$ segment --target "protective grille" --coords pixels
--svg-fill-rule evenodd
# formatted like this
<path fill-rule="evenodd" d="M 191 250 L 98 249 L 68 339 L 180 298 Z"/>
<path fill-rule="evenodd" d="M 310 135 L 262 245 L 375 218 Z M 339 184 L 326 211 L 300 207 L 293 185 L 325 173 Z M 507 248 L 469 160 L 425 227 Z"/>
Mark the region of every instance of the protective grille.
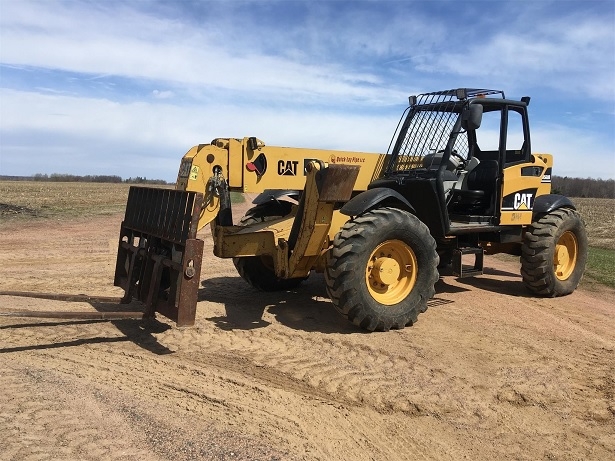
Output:
<path fill-rule="evenodd" d="M 417 103 L 410 112 L 403 126 L 393 154 L 393 161 L 390 166 L 389 171 L 401 172 L 419 168 L 431 168 L 439 153 L 443 152 L 449 141 L 463 105 L 463 101 L 458 101 L 454 92 L 443 92 L 441 93 L 432 93 L 419 96 Z M 467 136 L 465 132 L 457 133 L 453 148 L 462 157 L 467 158 L 469 149 Z"/>

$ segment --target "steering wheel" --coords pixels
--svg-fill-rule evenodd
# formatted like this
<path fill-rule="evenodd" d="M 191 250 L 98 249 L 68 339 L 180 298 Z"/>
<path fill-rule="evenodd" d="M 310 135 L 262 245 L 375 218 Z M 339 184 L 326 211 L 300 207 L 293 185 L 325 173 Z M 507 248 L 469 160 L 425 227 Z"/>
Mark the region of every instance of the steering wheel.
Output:
<path fill-rule="evenodd" d="M 452 150 L 451 152 L 451 156 L 453 156 L 459 159 L 461 163 L 465 163 L 466 161 L 466 159 L 462 156 L 459 154 L 458 154 L 456 150 Z"/>
<path fill-rule="evenodd" d="M 450 155 L 452 156 L 450 157 L 454 157 L 459 160 L 459 164 L 455 165 L 451 161 L 451 165 L 455 167 L 455 170 L 463 170 L 465 167 L 467 163 L 467 159 L 465 159 L 462 155 L 458 154 L 456 150 L 452 150 Z"/>

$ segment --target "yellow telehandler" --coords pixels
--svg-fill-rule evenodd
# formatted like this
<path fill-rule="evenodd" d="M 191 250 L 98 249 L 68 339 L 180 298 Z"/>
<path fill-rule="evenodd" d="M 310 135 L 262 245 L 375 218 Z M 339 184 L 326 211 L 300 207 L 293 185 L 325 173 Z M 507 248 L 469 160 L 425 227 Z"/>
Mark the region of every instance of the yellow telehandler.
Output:
<path fill-rule="evenodd" d="M 256 138 L 220 139 L 190 148 L 181 161 L 175 189 L 132 187 L 121 228 L 114 284 L 125 289 L 125 302 L 137 298 L 146 304 L 146 317 L 159 312 L 186 326 L 194 324 L 203 245 L 196 232 L 210 223 L 216 257 L 232 258 L 240 276 L 257 289 L 269 291 L 294 289 L 314 271 L 324 272 L 328 292 L 336 309 L 356 325 L 370 331 L 412 326 L 434 293 L 434 285 L 439 277 L 438 266 L 449 265 L 458 277 L 482 275 L 484 254 L 504 253 L 520 255 L 522 280 L 529 289 L 541 297 L 571 294 L 580 282 L 587 256 L 587 237 L 583 222 L 569 198 L 550 193 L 553 156 L 531 152 L 528 112 L 529 97 L 511 101 L 499 90 L 461 88 L 411 96 L 386 154 L 273 147 Z M 230 192 L 260 193 L 253 206 L 239 223 L 232 223 Z"/>

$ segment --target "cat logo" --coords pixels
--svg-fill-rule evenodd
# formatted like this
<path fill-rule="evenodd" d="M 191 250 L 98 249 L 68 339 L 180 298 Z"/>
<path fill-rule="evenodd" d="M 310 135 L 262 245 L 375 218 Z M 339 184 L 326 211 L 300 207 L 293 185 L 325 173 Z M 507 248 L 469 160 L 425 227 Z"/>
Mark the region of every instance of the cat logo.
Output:
<path fill-rule="evenodd" d="M 533 194 L 527 193 L 515 193 L 514 198 L 514 204 L 513 206 L 515 210 L 528 210 L 532 209 L 532 202 Z"/>
<path fill-rule="evenodd" d="M 297 167 L 299 162 L 291 160 L 287 161 L 283 160 L 278 160 L 278 174 L 286 176 L 297 176 Z"/>
<path fill-rule="evenodd" d="M 520 190 L 511 193 L 503 197 L 502 204 L 502 211 L 512 211 L 510 212 L 519 211 L 517 212 L 531 211 L 533 207 L 533 202 L 537 192 L 537 188 L 527 188 L 529 189 Z"/>

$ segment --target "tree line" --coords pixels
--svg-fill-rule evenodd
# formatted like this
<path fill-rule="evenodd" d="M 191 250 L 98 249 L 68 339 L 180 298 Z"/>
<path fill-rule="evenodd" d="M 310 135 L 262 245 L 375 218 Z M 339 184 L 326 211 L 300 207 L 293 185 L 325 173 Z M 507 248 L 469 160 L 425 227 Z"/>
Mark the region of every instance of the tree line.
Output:
<path fill-rule="evenodd" d="M 552 176 L 552 193 L 559 194 L 570 197 L 595 198 L 615 198 L 615 180 L 611 179 L 606 180 L 587 178 L 576 178 Z"/>
<path fill-rule="evenodd" d="M 79 175 L 52 173 L 53 174 L 44 174 L 38 173 L 32 176 L 0 176 L 0 180 L 32 181 L 51 182 L 80 182 L 103 183 L 117 183 L 144 184 L 165 185 L 169 183 L 161 179 L 150 179 L 138 176 L 125 179 L 116 175 Z"/>
<path fill-rule="evenodd" d="M 597 198 L 615 198 L 615 180 L 611 179 L 606 180 L 589 178 L 575 178 L 556 176 L 552 176 L 552 193 L 564 195 L 570 197 Z M 87 175 L 83 176 L 77 175 L 52 173 L 51 175 L 38 173 L 33 176 L 0 176 L 0 180 L 26 180 L 60 182 L 80 182 L 113 183 L 145 184 L 164 185 L 169 184 L 167 181 L 159 179 L 150 179 L 140 176 L 123 179 L 119 176 L 115 175 Z"/>

